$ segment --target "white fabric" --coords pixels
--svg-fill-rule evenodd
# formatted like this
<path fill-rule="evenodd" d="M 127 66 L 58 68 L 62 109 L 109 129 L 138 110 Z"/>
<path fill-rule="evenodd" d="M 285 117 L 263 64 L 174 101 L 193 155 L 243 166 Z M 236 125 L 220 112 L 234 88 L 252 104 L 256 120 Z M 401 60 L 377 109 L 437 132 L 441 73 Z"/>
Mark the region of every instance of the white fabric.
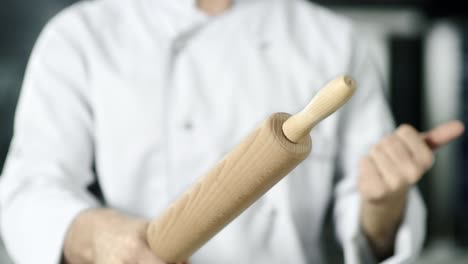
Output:
<path fill-rule="evenodd" d="M 333 201 L 336 232 L 343 246 L 346 263 L 364 263 L 365 243 L 359 243 L 359 195 L 356 188 L 358 161 L 381 136 L 394 128 L 376 71 L 348 21 L 312 4 L 300 0 L 238 1 L 230 11 L 218 17 L 208 17 L 194 7 L 193 1 L 151 0 L 96 0 L 77 4 L 63 12 L 49 23 L 40 37 L 30 60 L 18 108 L 13 141 L 0 186 L 1 226 L 6 245 L 16 264 L 57 263 L 60 257 L 63 238 L 69 224 L 81 210 L 100 205 L 86 188 L 94 179 L 94 165 L 108 206 L 133 214 L 151 218 L 156 217 L 197 178 L 211 167 L 252 129 L 270 114 L 279 111 L 294 113 L 306 104 L 325 82 L 341 74 L 351 74 L 359 84 L 357 92 L 345 108 L 323 122 L 312 132 L 313 148 L 311 156 L 293 172 L 195 254 L 191 260 L 193 264 L 222 263 L 322 263 L 320 236 L 327 208 Z M 406 263 L 419 253 L 424 235 L 425 210 L 414 189 L 397 239 L 396 254 L 385 263 Z"/>

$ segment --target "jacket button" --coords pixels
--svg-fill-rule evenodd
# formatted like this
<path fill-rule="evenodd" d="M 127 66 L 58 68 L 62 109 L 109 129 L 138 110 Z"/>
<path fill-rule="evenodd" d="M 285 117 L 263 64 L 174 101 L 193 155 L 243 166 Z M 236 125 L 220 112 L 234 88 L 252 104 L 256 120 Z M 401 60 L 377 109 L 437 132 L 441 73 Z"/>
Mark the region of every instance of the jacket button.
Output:
<path fill-rule="evenodd" d="M 188 121 L 186 122 L 185 123 L 183 127 L 184 127 L 184 130 L 189 131 L 193 129 L 193 125 L 190 121 Z"/>

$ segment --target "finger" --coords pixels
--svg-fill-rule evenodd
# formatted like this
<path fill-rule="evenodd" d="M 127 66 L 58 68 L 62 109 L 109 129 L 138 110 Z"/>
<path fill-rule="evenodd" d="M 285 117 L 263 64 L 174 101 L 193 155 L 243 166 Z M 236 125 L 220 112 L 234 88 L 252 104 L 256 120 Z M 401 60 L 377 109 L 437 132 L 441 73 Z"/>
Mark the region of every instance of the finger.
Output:
<path fill-rule="evenodd" d="M 438 148 L 446 144 L 459 137 L 463 134 L 464 130 L 464 124 L 459 121 L 451 121 L 436 127 L 425 133 L 421 133 L 424 140 L 429 146 L 433 150 Z"/>
<path fill-rule="evenodd" d="M 429 147 L 423 140 L 417 130 L 412 127 L 408 125 L 402 125 L 397 129 L 396 134 L 409 149 L 413 160 L 420 169 L 420 170 L 424 171 L 430 168 L 434 162 L 434 158 L 432 150 Z"/>
<path fill-rule="evenodd" d="M 380 144 L 383 146 L 383 150 L 390 158 L 395 165 L 396 165 L 394 169 L 399 171 L 399 172 L 405 179 L 409 184 L 414 184 L 421 178 L 422 174 L 421 170 L 418 166 L 414 164 L 413 158 L 411 152 L 404 142 L 397 136 L 392 134 L 384 138 Z"/>
<path fill-rule="evenodd" d="M 154 254 L 150 249 L 146 248 L 141 250 L 140 255 L 138 258 L 138 264 L 164 264 L 164 263 L 161 259 L 154 255 Z"/>
<path fill-rule="evenodd" d="M 360 160 L 360 173 L 359 186 L 360 192 L 367 200 L 374 201 L 379 201 L 383 199 L 388 191 L 387 185 L 383 182 L 382 177 L 379 172 L 376 166 L 369 157 L 367 157 Z"/>
<path fill-rule="evenodd" d="M 387 185 L 390 192 L 396 192 L 400 190 L 405 186 L 408 185 L 404 178 L 400 173 L 397 164 L 394 163 L 390 157 L 386 154 L 381 145 L 377 145 L 371 149 L 371 156 L 372 160 L 375 164 L 379 172 L 382 177 L 383 182 Z"/>
<path fill-rule="evenodd" d="M 406 145 L 400 138 L 395 135 L 392 134 L 387 136 L 383 138 L 380 144 L 382 145 L 385 152 L 392 160 L 395 164 L 399 164 L 407 162 L 411 160 L 412 159 L 412 155 L 410 151 Z"/>

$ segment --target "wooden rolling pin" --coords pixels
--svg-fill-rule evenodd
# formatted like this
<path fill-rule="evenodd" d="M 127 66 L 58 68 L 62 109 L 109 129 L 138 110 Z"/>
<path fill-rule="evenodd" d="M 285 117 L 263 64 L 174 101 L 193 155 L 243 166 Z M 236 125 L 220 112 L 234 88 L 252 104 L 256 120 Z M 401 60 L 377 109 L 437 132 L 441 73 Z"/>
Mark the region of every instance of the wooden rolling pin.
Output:
<path fill-rule="evenodd" d="M 156 255 L 168 263 L 175 263 L 185 261 L 197 250 L 292 170 L 307 157 L 311 150 L 311 141 L 309 133 L 314 126 L 341 107 L 353 95 L 355 88 L 355 82 L 349 76 L 342 76 L 328 83 L 313 99 L 305 109 L 292 117 L 285 113 L 277 113 L 272 115 L 241 143 L 224 157 L 214 168 L 201 178 L 187 191 L 168 208 L 164 212 L 160 217 L 149 225 L 147 232 L 147 239 L 150 246 Z"/>

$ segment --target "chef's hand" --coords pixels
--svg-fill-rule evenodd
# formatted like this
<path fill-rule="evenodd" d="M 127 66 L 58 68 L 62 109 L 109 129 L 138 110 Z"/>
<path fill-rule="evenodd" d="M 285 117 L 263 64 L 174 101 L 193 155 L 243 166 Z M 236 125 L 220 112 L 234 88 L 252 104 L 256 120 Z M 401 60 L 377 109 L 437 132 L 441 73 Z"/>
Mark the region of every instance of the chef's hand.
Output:
<path fill-rule="evenodd" d="M 113 264 L 163 264 L 165 263 L 152 253 L 146 241 L 146 230 L 148 225 L 148 221 L 144 219 L 128 216 L 114 210 L 108 209 L 92 209 L 83 212 L 76 217 L 68 230 L 64 244 L 64 262 L 69 264 L 80 263 Z"/>
<path fill-rule="evenodd" d="M 359 190 L 361 194 L 361 226 L 370 243 L 370 245 L 378 259 L 382 260 L 393 255 L 395 236 L 405 210 L 407 200 L 408 190 L 421 179 L 425 172 L 432 167 L 434 160 L 433 150 L 459 137 L 465 131 L 462 123 L 458 121 L 451 121 L 425 133 L 420 133 L 408 125 L 402 125 L 392 134 L 388 135 L 372 148 L 369 154 L 361 160 L 360 165 Z"/>

